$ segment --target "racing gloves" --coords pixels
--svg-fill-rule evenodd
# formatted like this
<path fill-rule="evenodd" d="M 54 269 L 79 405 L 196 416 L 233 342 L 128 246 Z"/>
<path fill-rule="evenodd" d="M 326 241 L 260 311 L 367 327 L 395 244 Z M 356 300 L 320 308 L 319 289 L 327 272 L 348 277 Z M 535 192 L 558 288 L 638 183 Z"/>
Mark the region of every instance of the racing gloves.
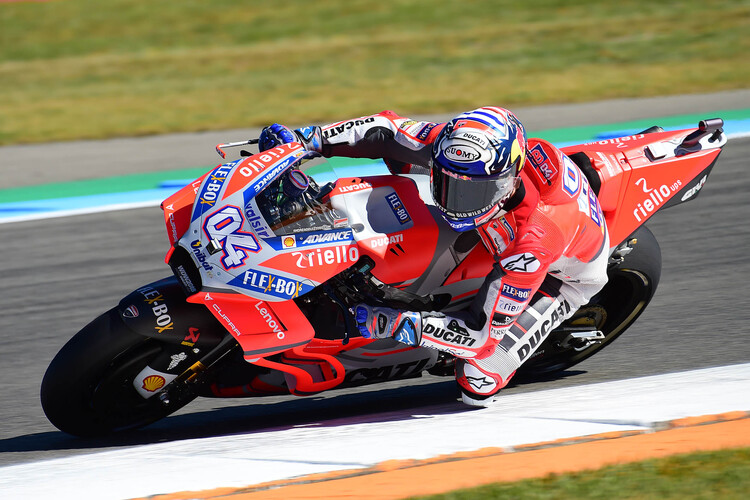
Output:
<path fill-rule="evenodd" d="M 359 329 L 363 337 L 380 339 L 391 338 L 410 346 L 418 346 L 421 340 L 421 334 L 422 318 L 419 312 L 402 311 L 385 307 L 372 307 L 364 304 L 360 304 L 355 307 L 355 318 Z"/>
<path fill-rule="evenodd" d="M 309 151 L 320 153 L 322 152 L 322 133 L 320 127 L 314 126 L 303 127 L 299 129 L 293 130 L 281 124 L 276 123 L 262 129 L 258 143 L 260 151 L 265 151 L 271 149 L 280 145 L 292 142 L 300 142 Z"/>

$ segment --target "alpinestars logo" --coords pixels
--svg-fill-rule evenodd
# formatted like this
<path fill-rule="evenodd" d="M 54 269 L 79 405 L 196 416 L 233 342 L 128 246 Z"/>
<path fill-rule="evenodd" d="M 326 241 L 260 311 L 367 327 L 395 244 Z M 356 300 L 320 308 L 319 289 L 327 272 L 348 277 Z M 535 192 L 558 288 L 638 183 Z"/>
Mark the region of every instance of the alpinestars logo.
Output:
<path fill-rule="evenodd" d="M 502 267 L 507 271 L 528 272 L 533 272 L 539 269 L 541 264 L 532 253 L 522 253 L 524 254 L 514 255 L 503 260 L 501 262 Z"/>
<path fill-rule="evenodd" d="M 398 328 L 396 333 L 394 336 L 395 340 L 396 340 L 407 345 L 416 346 L 417 344 L 417 336 L 416 327 L 414 323 L 411 319 L 407 317 L 402 322 Z"/>
<path fill-rule="evenodd" d="M 491 386 L 494 382 L 486 377 L 476 377 L 466 376 L 466 380 L 468 381 L 469 385 L 477 390 L 481 390 L 484 387 Z"/>

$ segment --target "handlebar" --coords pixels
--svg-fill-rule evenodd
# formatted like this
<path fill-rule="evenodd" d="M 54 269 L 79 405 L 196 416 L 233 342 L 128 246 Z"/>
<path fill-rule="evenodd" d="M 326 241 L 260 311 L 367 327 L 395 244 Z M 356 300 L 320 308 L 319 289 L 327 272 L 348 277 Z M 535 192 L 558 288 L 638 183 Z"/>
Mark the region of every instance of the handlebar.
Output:
<path fill-rule="evenodd" d="M 226 158 L 226 154 L 222 148 L 243 146 L 248 145 L 253 145 L 258 143 L 260 139 L 252 139 L 245 141 L 234 142 L 222 144 L 218 144 L 216 147 L 217 152 L 223 159 Z"/>
<path fill-rule="evenodd" d="M 725 124 L 721 118 L 713 118 L 699 121 L 698 129 L 687 136 L 685 138 L 679 146 L 686 149 L 696 145 L 704 136 L 711 135 L 708 142 L 713 142 L 720 137 L 723 132 L 722 126 Z"/>

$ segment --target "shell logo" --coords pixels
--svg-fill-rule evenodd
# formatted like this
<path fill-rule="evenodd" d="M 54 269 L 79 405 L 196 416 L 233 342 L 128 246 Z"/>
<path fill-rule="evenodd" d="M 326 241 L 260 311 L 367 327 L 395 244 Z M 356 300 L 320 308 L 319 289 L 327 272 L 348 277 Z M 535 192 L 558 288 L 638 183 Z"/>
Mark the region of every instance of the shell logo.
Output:
<path fill-rule="evenodd" d="M 284 249 L 285 248 L 291 248 L 296 247 L 296 240 L 294 236 L 287 236 L 282 239 Z"/>
<path fill-rule="evenodd" d="M 165 378 L 161 376 L 157 375 L 150 375 L 143 380 L 142 388 L 147 391 L 152 392 L 162 388 L 165 384 Z"/>

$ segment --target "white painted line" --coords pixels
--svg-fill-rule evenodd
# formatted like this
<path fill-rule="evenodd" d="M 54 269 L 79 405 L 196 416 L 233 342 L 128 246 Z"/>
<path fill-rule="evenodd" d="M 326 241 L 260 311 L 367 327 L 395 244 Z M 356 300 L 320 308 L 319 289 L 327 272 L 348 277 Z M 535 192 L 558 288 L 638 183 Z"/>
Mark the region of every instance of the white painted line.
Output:
<path fill-rule="evenodd" d="M 680 418 L 750 410 L 750 363 L 589 385 L 510 395 L 502 399 L 492 408 L 472 410 L 460 404 L 421 408 L 419 414 L 404 412 L 379 414 L 376 423 L 329 422 L 325 425 L 147 445 L 120 450 L 0 468 L 0 488 L 3 498 L 101 500 L 130 498 L 170 492 L 246 486 L 318 473 L 352 469 L 364 469 L 391 459 L 423 459 L 488 447 L 505 448 L 615 431 L 651 430 L 661 422 Z"/>
<path fill-rule="evenodd" d="M 75 209 L 67 209 L 53 210 L 15 216 L 0 217 L 0 224 L 28 221 L 49 219 L 100 213 L 132 209 L 154 207 L 158 207 L 164 199 L 160 199 L 148 200 L 129 203 L 120 203 L 101 205 Z"/>

